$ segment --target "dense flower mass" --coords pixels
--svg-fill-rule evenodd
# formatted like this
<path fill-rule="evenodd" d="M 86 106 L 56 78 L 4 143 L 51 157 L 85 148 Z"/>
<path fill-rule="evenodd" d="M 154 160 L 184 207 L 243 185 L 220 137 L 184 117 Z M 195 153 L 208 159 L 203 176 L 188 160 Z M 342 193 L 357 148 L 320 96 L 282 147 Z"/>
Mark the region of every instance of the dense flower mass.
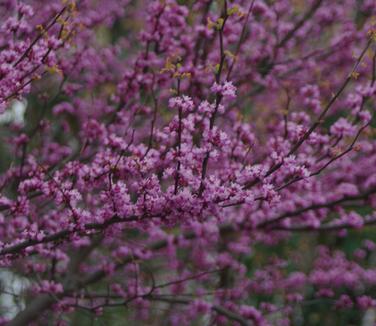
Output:
<path fill-rule="evenodd" d="M 102 0 L 4 0 L 0 2 L 0 280 L 0 324 L 5 325 L 267 325 L 360 325 L 376 307 L 376 241 L 372 226 L 376 224 L 376 140 L 375 136 L 376 82 L 376 2 L 371 0 Z"/>

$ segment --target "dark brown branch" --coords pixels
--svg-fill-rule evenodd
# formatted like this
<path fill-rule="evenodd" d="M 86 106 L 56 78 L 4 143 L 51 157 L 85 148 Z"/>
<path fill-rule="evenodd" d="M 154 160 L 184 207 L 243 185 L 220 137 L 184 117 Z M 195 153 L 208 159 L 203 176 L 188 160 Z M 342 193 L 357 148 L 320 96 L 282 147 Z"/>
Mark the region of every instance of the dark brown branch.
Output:
<path fill-rule="evenodd" d="M 292 38 L 293 38 L 297 31 L 304 26 L 304 25 L 308 20 L 312 18 L 312 17 L 322 4 L 323 0 L 316 0 L 312 5 L 311 7 L 295 25 L 282 39 L 277 45 L 277 49 L 282 47 Z"/>

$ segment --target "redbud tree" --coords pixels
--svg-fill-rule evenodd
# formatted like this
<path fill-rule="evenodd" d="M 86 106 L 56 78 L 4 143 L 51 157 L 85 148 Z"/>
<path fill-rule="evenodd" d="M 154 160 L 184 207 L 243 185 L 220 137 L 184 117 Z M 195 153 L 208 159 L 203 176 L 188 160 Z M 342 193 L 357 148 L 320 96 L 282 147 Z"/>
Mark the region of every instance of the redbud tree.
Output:
<path fill-rule="evenodd" d="M 376 223 L 376 141 L 375 137 L 376 69 L 376 1 L 370 0 L 85 0 L 1 0 L 0 5 L 0 280 L 0 324 L 5 325 L 336 325 L 373 325 L 376 305 L 376 245 L 372 228 Z"/>

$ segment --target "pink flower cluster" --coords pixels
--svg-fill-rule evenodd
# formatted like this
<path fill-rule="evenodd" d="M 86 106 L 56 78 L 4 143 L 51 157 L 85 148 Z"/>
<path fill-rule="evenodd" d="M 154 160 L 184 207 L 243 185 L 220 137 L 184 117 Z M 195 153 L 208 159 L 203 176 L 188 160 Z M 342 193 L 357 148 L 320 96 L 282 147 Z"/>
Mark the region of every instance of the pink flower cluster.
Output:
<path fill-rule="evenodd" d="M 352 317 L 344 323 L 362 322 L 368 309 L 375 309 L 376 265 L 372 228 L 376 223 L 376 143 L 374 130 L 376 95 L 376 29 L 372 18 L 376 15 L 375 1 L 338 0 L 222 1 L 37 0 L 21 1 L 7 0 L 0 2 L 0 138 L 0 266 L 25 283 L 23 290 L 0 288 L 0 302 L 7 294 L 15 297 L 13 314 L 0 312 L 0 324 L 15 325 L 53 324 L 66 325 L 89 318 L 103 324 L 111 320 L 122 325 L 137 319 L 143 325 L 295 325 L 296 319 L 307 325 L 316 309 L 324 309 L 319 321 L 324 325 L 326 316 L 340 324 L 336 310 L 345 310 Z"/>

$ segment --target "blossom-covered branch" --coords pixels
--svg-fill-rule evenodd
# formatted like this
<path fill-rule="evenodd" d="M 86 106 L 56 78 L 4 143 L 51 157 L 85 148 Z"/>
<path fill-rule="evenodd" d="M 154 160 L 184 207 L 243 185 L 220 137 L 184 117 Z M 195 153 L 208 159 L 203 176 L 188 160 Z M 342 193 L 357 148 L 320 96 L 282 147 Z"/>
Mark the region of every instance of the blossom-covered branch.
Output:
<path fill-rule="evenodd" d="M 365 311 L 375 307 L 376 271 L 374 261 L 376 246 L 372 239 L 376 217 L 376 151 L 375 132 L 376 68 L 376 4 L 370 0 L 280 0 L 202 0 L 198 1 L 62 0 L 3 1 L 0 5 L 0 155 L 0 261 L 5 277 L 0 293 L 0 325 L 133 323 L 148 325 L 293 325 L 298 319 L 309 326 L 316 315 L 320 323 L 330 322 L 360 324 Z"/>

